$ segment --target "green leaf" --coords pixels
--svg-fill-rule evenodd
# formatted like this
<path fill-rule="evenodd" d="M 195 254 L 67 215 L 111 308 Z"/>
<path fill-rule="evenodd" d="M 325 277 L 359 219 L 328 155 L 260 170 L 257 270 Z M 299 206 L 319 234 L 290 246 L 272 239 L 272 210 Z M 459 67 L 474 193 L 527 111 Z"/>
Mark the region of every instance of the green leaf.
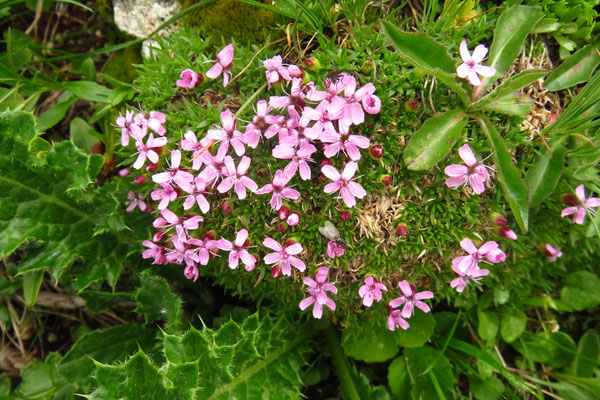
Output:
<path fill-rule="evenodd" d="M 522 311 L 514 310 L 512 312 L 504 314 L 501 321 L 501 326 L 500 330 L 502 338 L 507 342 L 510 343 L 512 342 L 522 335 L 526 327 L 527 317 Z"/>
<path fill-rule="evenodd" d="M 510 96 L 524 87 L 543 77 L 548 73 L 544 70 L 525 70 L 505 80 L 491 92 L 476 102 L 472 104 L 469 108 L 470 111 L 475 111 L 484 109 L 489 105 L 493 103 L 498 104 L 500 99 Z"/>
<path fill-rule="evenodd" d="M 517 93 L 513 93 L 492 101 L 491 101 L 485 106 L 485 110 L 490 111 L 511 115 L 524 116 L 530 112 L 531 108 L 531 99 L 526 95 L 520 95 Z"/>
<path fill-rule="evenodd" d="M 538 22 L 534 28 L 531 33 L 537 33 L 535 34 L 544 33 L 549 33 L 557 30 L 561 27 L 561 23 L 559 23 L 557 18 L 550 18 L 546 17 L 548 18 L 543 18 Z"/>
<path fill-rule="evenodd" d="M 64 84 L 64 88 L 80 98 L 92 102 L 98 102 L 107 103 L 109 97 L 112 91 L 106 87 L 95 82 L 89 81 L 71 81 Z"/>
<path fill-rule="evenodd" d="M 405 359 L 406 365 L 410 366 L 411 386 L 411 394 L 414 399 L 439 399 L 440 397 L 433 384 L 429 374 L 422 374 L 435 362 L 434 367 L 429 371 L 433 375 L 438 385 L 446 396 L 450 396 L 455 383 L 455 380 L 452 367 L 446 357 L 439 351 L 431 347 L 426 346 L 422 347 L 405 349 L 403 356 Z"/>
<path fill-rule="evenodd" d="M 572 369 L 574 374 L 579 377 L 590 378 L 594 376 L 594 369 L 599 366 L 600 358 L 600 337 L 594 330 L 589 330 L 580 338 L 577 348 L 577 354 L 573 362 Z"/>
<path fill-rule="evenodd" d="M 528 228 L 528 218 L 529 214 L 528 205 L 528 193 L 519 172 L 512 163 L 512 156 L 508 151 L 502 139 L 490 121 L 486 116 L 481 116 L 477 118 L 494 151 L 493 154 L 494 161 L 498 168 L 498 178 L 518 224 L 525 234 Z"/>
<path fill-rule="evenodd" d="M 561 291 L 560 298 L 576 311 L 595 308 L 600 304 L 600 293 L 598 289 L 600 286 L 600 280 L 597 275 L 587 271 L 578 271 L 571 274 L 567 277 L 567 284 Z"/>
<path fill-rule="evenodd" d="M 255 313 L 239 325 L 232 321 L 226 323 L 216 332 L 206 328 L 201 332 L 193 328 L 180 336 L 164 334 L 164 349 L 165 361 L 159 369 L 141 351 L 121 365 L 97 364 L 95 377 L 99 385 L 91 395 L 90 399 L 115 399 L 119 398 L 144 399 L 242 399 L 266 398 L 295 399 L 300 397 L 300 368 L 305 364 L 304 355 L 309 349 L 306 342 L 311 336 L 310 330 L 282 319 L 276 321 L 269 317 L 260 318 Z"/>
<path fill-rule="evenodd" d="M 341 342 L 345 354 L 355 359 L 367 362 L 380 362 L 385 361 L 395 356 L 398 352 L 399 348 L 395 338 L 394 333 L 377 323 L 366 321 L 360 321 L 343 330 Z"/>
<path fill-rule="evenodd" d="M 70 140 L 74 143 L 76 147 L 88 154 L 92 153 L 92 148 L 100 143 L 98 137 L 102 135 L 93 129 L 88 123 L 81 118 L 77 117 L 72 120 L 70 124 Z"/>
<path fill-rule="evenodd" d="M 40 289 L 43 278 L 43 271 L 34 271 L 23 274 L 23 289 L 25 301 L 28 306 L 34 306 Z"/>
<path fill-rule="evenodd" d="M 44 132 L 51 128 L 61 121 L 74 102 L 78 100 L 69 92 L 64 92 L 59 98 L 58 103 L 42 113 L 37 119 L 37 128 L 39 132 Z"/>
<path fill-rule="evenodd" d="M 495 376 L 485 380 L 473 375 L 469 375 L 469 390 L 477 400 L 495 400 L 499 398 L 502 394 L 505 388 L 503 382 L 497 378 Z"/>
<path fill-rule="evenodd" d="M 396 49 L 402 59 L 434 76 L 457 93 L 465 105 L 469 102 L 468 95 L 464 88 L 457 83 L 456 78 L 456 61 L 449 56 L 446 47 L 432 38 L 427 33 L 408 33 L 400 30 L 389 22 L 384 20 L 380 20 L 381 31 Z"/>
<path fill-rule="evenodd" d="M 130 293 L 115 293 L 98 291 L 86 290 L 78 295 L 85 301 L 85 308 L 92 312 L 97 313 L 113 307 L 122 302 L 134 302 L 134 294 Z"/>
<path fill-rule="evenodd" d="M 522 5 L 514 5 L 502 13 L 497 22 L 487 64 L 496 69 L 496 77 L 504 75 L 517 57 L 527 36 L 530 32 L 543 17 L 544 14 L 539 7 L 526 6 Z M 493 81 L 491 78 L 488 83 Z"/>
<path fill-rule="evenodd" d="M 529 207 L 534 207 L 538 205 L 549 195 L 553 193 L 557 183 L 564 168 L 564 163 L 566 148 L 562 141 L 553 141 L 551 147 L 552 153 L 544 146 L 535 158 L 532 166 L 527 172 L 524 179 L 525 184 L 529 193 Z"/>
<path fill-rule="evenodd" d="M 447 155 L 460 136 L 467 122 L 465 112 L 458 110 L 449 111 L 439 116 L 428 119 L 418 131 L 414 133 L 404 153 L 404 162 L 407 167 L 412 170 L 420 170 L 431 168 Z"/>
<path fill-rule="evenodd" d="M 388 384 L 393 394 L 397 396 L 402 399 L 406 399 L 410 398 L 410 382 L 408 369 L 406 365 L 406 361 L 404 357 L 398 357 L 389 365 L 388 370 Z"/>
<path fill-rule="evenodd" d="M 594 71 L 600 63 L 600 57 L 596 52 L 600 43 L 600 35 L 595 38 L 593 42 L 583 47 L 569 57 L 547 77 L 544 85 L 547 90 L 556 91 L 565 89 L 584 82 L 590 79 Z"/>
<path fill-rule="evenodd" d="M 529 340 L 521 340 L 512 344 L 514 348 L 531 361 L 542 363 L 558 368 L 568 365 L 574 358 L 576 352 L 575 348 L 575 344 L 571 338 L 566 334 L 562 332 L 541 332 Z"/>
<path fill-rule="evenodd" d="M 136 299 L 138 305 L 135 311 L 140 314 L 144 314 L 146 323 L 150 323 L 159 320 L 167 321 L 169 329 L 180 330 L 183 326 L 181 318 L 181 301 L 180 297 L 174 294 L 165 280 L 159 277 L 152 276 L 150 270 L 146 270 L 141 276 L 141 287 L 137 290 Z"/>
<path fill-rule="evenodd" d="M 486 363 L 495 369 L 511 384 L 516 388 L 532 394 L 535 394 L 531 388 L 523 383 L 519 377 L 505 368 L 502 364 L 484 351 L 465 342 L 455 339 L 451 339 L 449 343 L 449 347 L 455 350 L 462 352 L 478 359 Z"/>
<path fill-rule="evenodd" d="M 29 145 L 36 138 L 35 121 L 31 114 L 25 113 L 3 112 L 0 116 L 0 146 L 4 150 L 0 155 L 0 231 L 10 233 L 0 235 L 0 258 L 5 258 L 26 242 L 25 253 L 19 264 L 19 272 L 23 273 L 48 268 L 55 278 L 62 275 L 75 258 L 84 260 L 85 272 L 77 285 L 81 289 L 94 280 L 108 279 L 113 286 L 120 273 L 123 260 L 129 252 L 132 238 L 129 243 L 109 233 L 94 238 L 95 227 L 118 208 L 119 204 L 109 190 L 115 185 L 108 185 L 97 190 L 90 187 L 94 177 L 89 174 L 98 170 L 98 156 L 85 156 L 70 142 L 66 141 L 54 145 L 47 151 L 37 154 L 28 152 Z M 82 277 L 90 273 L 93 279 L 85 281 Z"/>
<path fill-rule="evenodd" d="M 60 388 L 68 384 L 67 379 L 59 373 L 53 360 L 47 358 L 45 363 L 34 360 L 25 367 L 21 374 L 23 380 L 15 392 L 27 399 L 53 398 L 53 394 Z M 70 387 L 74 390 L 74 385 Z"/>
<path fill-rule="evenodd" d="M 498 331 L 499 325 L 499 320 L 498 316 L 494 313 L 487 311 L 482 310 L 478 310 L 478 319 L 479 323 L 478 328 L 478 333 L 481 338 L 487 341 L 491 341 L 495 340 Z"/>
<path fill-rule="evenodd" d="M 436 324 L 434 318 L 431 313 L 426 313 L 416 309 L 414 315 L 409 320 L 410 328 L 407 330 L 398 329 L 394 332 L 396 337 L 397 344 L 401 347 L 409 348 L 420 347 L 424 345 L 429 339 L 433 333 Z"/>

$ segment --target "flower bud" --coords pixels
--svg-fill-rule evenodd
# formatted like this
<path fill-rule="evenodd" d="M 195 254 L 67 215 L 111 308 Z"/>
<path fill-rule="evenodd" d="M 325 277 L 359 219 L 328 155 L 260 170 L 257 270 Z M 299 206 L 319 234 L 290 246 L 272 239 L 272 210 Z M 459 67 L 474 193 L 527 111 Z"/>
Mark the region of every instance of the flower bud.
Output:
<path fill-rule="evenodd" d="M 280 220 L 284 220 L 287 219 L 290 214 L 290 210 L 288 207 L 284 206 L 282 206 L 278 211 L 278 213 Z"/>
<path fill-rule="evenodd" d="M 276 230 L 281 233 L 285 231 L 287 229 L 287 225 L 283 223 L 281 223 L 277 226 Z"/>
<path fill-rule="evenodd" d="M 290 65 L 288 68 L 288 72 L 291 77 L 294 78 L 304 78 L 305 74 L 306 74 L 304 70 L 298 66 L 296 65 Z"/>
<path fill-rule="evenodd" d="M 380 145 L 374 145 L 370 147 L 369 152 L 372 158 L 376 159 L 380 159 L 383 155 L 384 151 L 382 146 Z"/>
<path fill-rule="evenodd" d="M 570 194 L 565 194 L 563 197 L 563 201 L 566 205 L 571 206 L 576 206 L 580 205 L 580 201 L 578 199 L 575 195 L 568 193 Z"/>
<path fill-rule="evenodd" d="M 292 212 L 294 213 L 290 214 L 286 221 L 289 226 L 293 226 L 297 225 L 300 221 L 300 214 L 297 212 Z"/>
<path fill-rule="evenodd" d="M 210 231 L 206 233 L 205 234 L 202 238 L 203 241 L 212 240 L 214 240 L 216 236 L 215 235 L 212 231 Z"/>
<path fill-rule="evenodd" d="M 305 60 L 305 64 L 306 68 L 313 72 L 317 72 L 321 70 L 322 67 L 320 61 L 314 57 L 310 57 Z"/>
<path fill-rule="evenodd" d="M 495 225 L 500 226 L 506 226 L 507 222 L 506 218 L 498 213 L 493 212 L 489 214 L 489 218 Z"/>
<path fill-rule="evenodd" d="M 393 182 L 393 178 L 389 175 L 387 174 L 383 174 L 385 175 L 381 175 L 379 179 L 382 184 L 386 186 L 390 186 Z"/>
<path fill-rule="evenodd" d="M 415 112 L 418 110 L 419 106 L 419 102 L 415 99 L 410 99 L 406 102 L 405 107 L 406 111 L 411 112 Z"/>
<path fill-rule="evenodd" d="M 366 74 L 369 74 L 373 72 L 374 68 L 374 63 L 371 61 L 366 61 L 361 67 L 361 71 Z"/>
<path fill-rule="evenodd" d="M 127 169 L 122 169 L 121 170 L 120 169 L 118 173 L 121 177 L 125 177 L 129 175 L 130 175 L 131 171 Z"/>
<path fill-rule="evenodd" d="M 346 222 L 344 221 L 349 221 L 351 218 L 351 214 L 349 211 L 345 210 L 344 210 L 340 212 L 340 220 Z"/>
<path fill-rule="evenodd" d="M 146 166 L 146 170 L 149 172 L 153 172 L 157 170 L 158 168 L 158 164 L 154 163 L 151 163 Z"/>
<path fill-rule="evenodd" d="M 142 185 L 146 183 L 147 179 L 148 178 L 144 175 L 141 175 L 134 178 L 134 183 L 140 185 Z"/>
<path fill-rule="evenodd" d="M 326 158 L 320 161 L 320 166 L 321 168 L 326 165 L 333 165 L 332 161 L 330 160 L 332 159 Z"/>
<path fill-rule="evenodd" d="M 272 277 L 276 279 L 280 277 L 282 274 L 282 273 L 281 269 L 279 265 L 275 265 L 272 269 L 271 271 Z"/>
<path fill-rule="evenodd" d="M 286 240 L 283 246 L 285 247 L 290 246 L 298 242 L 296 242 L 296 241 L 292 239 L 287 239 L 289 240 Z"/>
<path fill-rule="evenodd" d="M 223 212 L 230 213 L 233 211 L 233 208 L 231 204 L 226 202 L 222 204 L 221 204 L 220 208 Z"/>
<path fill-rule="evenodd" d="M 512 240 L 516 240 L 517 238 L 517 236 L 515 232 L 509 228 L 505 226 L 500 226 L 498 230 L 498 234 L 503 237 Z"/>
<path fill-rule="evenodd" d="M 407 235 L 408 231 L 408 229 L 406 225 L 398 225 L 396 229 L 396 234 L 400 236 L 402 236 Z"/>

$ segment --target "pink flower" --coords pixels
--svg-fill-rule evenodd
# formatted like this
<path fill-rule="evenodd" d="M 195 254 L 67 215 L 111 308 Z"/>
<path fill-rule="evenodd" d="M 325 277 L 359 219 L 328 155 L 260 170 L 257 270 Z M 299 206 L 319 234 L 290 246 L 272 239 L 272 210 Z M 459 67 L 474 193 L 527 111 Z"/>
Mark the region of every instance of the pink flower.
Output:
<path fill-rule="evenodd" d="M 300 221 L 300 214 L 297 212 L 293 212 L 287 217 L 286 222 L 288 225 L 289 226 L 293 226 L 297 225 Z"/>
<path fill-rule="evenodd" d="M 196 202 L 201 210 L 205 215 L 210 209 L 210 205 L 205 196 L 210 193 L 206 189 L 206 182 L 200 178 L 196 177 L 193 182 L 188 182 L 181 186 L 182 189 L 189 194 L 184 202 L 183 206 L 184 210 L 190 210 Z"/>
<path fill-rule="evenodd" d="M 181 79 L 176 81 L 177 86 L 184 88 L 188 88 L 190 89 L 195 87 L 199 80 L 200 75 L 194 71 L 190 69 L 185 69 L 187 70 L 182 71 L 180 75 Z"/>
<path fill-rule="evenodd" d="M 590 197 L 586 198 L 584 185 L 582 184 L 577 187 L 575 191 L 578 198 L 581 204 L 570 207 L 565 208 L 561 213 L 561 218 L 573 214 L 572 221 L 577 224 L 583 224 L 587 208 L 588 209 L 600 207 L 600 198 Z M 589 210 L 592 214 L 592 210 Z"/>
<path fill-rule="evenodd" d="M 410 326 L 407 321 L 403 319 L 401 311 L 396 309 L 392 309 L 394 310 L 389 311 L 389 315 L 387 321 L 387 326 L 390 331 L 394 331 L 397 328 L 401 328 L 406 331 Z"/>
<path fill-rule="evenodd" d="M 195 170 L 201 169 L 200 168 L 203 163 L 203 158 L 198 156 L 197 158 L 198 153 L 204 149 L 209 140 L 206 140 L 207 143 L 198 142 L 197 138 L 195 133 L 191 131 L 187 131 L 184 135 L 184 139 L 181 140 L 181 149 L 188 151 L 194 151 L 191 157 L 193 160 L 192 169 Z M 206 150 L 203 154 L 207 153 Z"/>
<path fill-rule="evenodd" d="M 140 141 L 136 141 L 136 147 L 138 150 L 138 156 L 136 160 L 133 165 L 133 168 L 137 169 L 141 169 L 145 162 L 147 157 L 152 163 L 158 162 L 159 157 L 155 150 L 155 149 L 163 147 L 167 144 L 167 137 L 162 137 L 154 139 L 153 135 L 150 134 L 146 143 L 146 145 Z"/>
<path fill-rule="evenodd" d="M 134 210 L 137 206 L 142 211 L 146 211 L 146 203 L 142 200 L 144 200 L 144 196 L 140 194 L 139 193 L 137 197 L 133 192 L 129 192 L 128 195 L 128 199 L 133 201 L 131 201 L 131 202 L 126 209 L 126 211 L 130 212 Z"/>
<path fill-rule="evenodd" d="M 170 184 L 174 181 L 180 188 L 184 185 L 188 184 L 193 181 L 194 177 L 193 175 L 182 168 L 180 168 L 181 158 L 181 154 L 180 150 L 171 150 L 171 161 L 169 170 L 161 173 L 155 174 L 152 176 L 152 180 L 156 183 L 161 184 Z"/>
<path fill-rule="evenodd" d="M 256 258 L 249 253 L 246 249 L 249 243 L 247 243 L 248 233 L 247 229 L 241 229 L 237 234 L 234 242 L 233 243 L 222 238 L 218 242 L 217 247 L 222 250 L 229 251 L 229 268 L 234 269 L 238 267 L 239 260 L 241 260 L 244 265 L 246 270 L 249 271 L 253 270 L 256 264 Z"/>
<path fill-rule="evenodd" d="M 122 134 L 121 138 L 122 146 L 128 146 L 131 132 L 131 127 L 134 123 L 134 111 L 127 111 L 124 117 L 121 113 L 116 120 L 117 126 L 121 128 L 121 132 Z"/>
<path fill-rule="evenodd" d="M 324 154 L 328 159 L 338 154 L 341 150 L 349 156 L 351 160 L 355 161 L 359 160 L 361 156 L 359 148 L 365 149 L 369 147 L 371 141 L 366 137 L 358 135 L 342 134 L 332 131 L 326 131 L 320 135 L 320 140 L 324 143 L 330 143 L 324 146 Z"/>
<path fill-rule="evenodd" d="M 221 129 L 209 129 L 207 137 L 212 140 L 220 141 L 219 151 L 220 149 L 225 148 L 224 152 L 228 151 L 230 144 L 234 149 L 236 154 L 241 157 L 245 152 L 245 148 L 243 142 L 243 134 L 236 129 L 237 122 L 229 110 L 226 110 L 220 113 Z"/>
<path fill-rule="evenodd" d="M 304 91 L 304 85 L 302 79 L 296 78 L 293 78 L 289 96 L 271 96 L 269 100 L 269 105 L 274 108 L 284 108 L 289 106 L 293 106 L 300 110 L 306 106 L 306 94 Z"/>
<path fill-rule="evenodd" d="M 452 262 L 453 266 L 456 265 L 459 270 L 464 272 L 468 272 L 474 269 L 478 268 L 478 263 L 484 260 L 484 258 L 493 263 L 498 263 L 504 261 L 506 257 L 503 251 L 499 249 L 498 244 L 494 241 L 489 241 L 485 243 L 478 249 L 470 239 L 466 238 L 460 242 L 460 246 L 470 255 L 455 258 Z"/>
<path fill-rule="evenodd" d="M 189 236 L 188 234 L 188 230 L 193 230 L 198 229 L 198 223 L 203 221 L 203 216 L 183 217 L 177 217 L 177 215 L 168 209 L 161 210 L 161 216 L 154 220 L 153 225 L 156 228 L 170 227 L 169 228 L 175 227 L 177 233 L 176 240 L 182 243 L 186 241 Z"/>
<path fill-rule="evenodd" d="M 243 138 L 245 143 L 252 148 L 256 148 L 262 136 L 267 130 L 269 128 L 269 124 L 267 121 L 271 109 L 268 105 L 267 101 L 263 100 L 259 100 L 256 106 L 256 115 L 253 117 L 252 122 L 247 125 Z"/>
<path fill-rule="evenodd" d="M 158 206 L 158 210 L 162 210 L 168 207 L 169 203 L 176 200 L 178 198 L 178 194 L 173 187 L 169 184 L 161 184 L 161 188 L 155 189 L 151 194 L 151 198 L 155 201 L 161 200 Z"/>
<path fill-rule="evenodd" d="M 339 244 L 333 241 L 328 241 L 327 248 L 327 255 L 332 259 L 343 255 L 345 251 L 345 248 Z"/>
<path fill-rule="evenodd" d="M 349 207 L 353 207 L 356 203 L 355 197 L 362 198 L 366 196 L 366 192 L 361 185 L 351 180 L 358 167 L 357 163 L 351 160 L 345 167 L 341 175 L 332 165 L 325 165 L 321 168 L 321 172 L 334 182 L 325 185 L 324 192 L 329 194 L 339 190 L 341 196 L 345 204 Z"/>
<path fill-rule="evenodd" d="M 479 284 L 482 277 L 489 275 L 489 270 L 477 268 L 472 268 L 466 271 L 462 271 L 457 264 L 453 263 L 452 268 L 454 272 L 459 276 L 451 281 L 451 287 L 456 289 L 459 292 L 463 292 L 466 287 L 472 282 Z"/>
<path fill-rule="evenodd" d="M 292 200 L 296 200 L 300 197 L 300 193 L 296 190 L 286 186 L 291 179 L 291 175 L 284 174 L 281 170 L 277 170 L 274 176 L 271 184 L 268 184 L 255 191 L 256 194 L 260 194 L 273 193 L 270 203 L 271 207 L 276 210 L 280 209 L 282 205 L 282 199 Z"/>
<path fill-rule="evenodd" d="M 381 100 L 375 95 L 371 95 L 367 94 L 363 96 L 362 100 L 362 104 L 365 111 L 370 114 L 376 114 L 380 112 L 381 106 Z"/>
<path fill-rule="evenodd" d="M 138 125 L 142 126 L 146 126 L 156 133 L 162 136 L 166 133 L 166 129 L 162 126 L 166 121 L 166 117 L 163 113 L 156 111 L 150 111 L 150 113 L 141 112 L 134 116 L 134 122 Z"/>
<path fill-rule="evenodd" d="M 466 144 L 459 148 L 459 155 L 466 165 L 451 165 L 445 168 L 445 172 L 450 178 L 445 182 L 448 187 L 457 187 L 464 184 L 469 183 L 475 193 L 480 194 L 485 190 L 484 182 L 490 178 L 485 165 L 478 163 L 472 151 L 469 146 Z"/>
<path fill-rule="evenodd" d="M 191 239 L 187 241 L 187 243 L 196 246 L 196 252 L 197 250 L 199 260 L 197 261 L 202 265 L 207 265 L 210 258 L 210 250 L 218 247 L 218 241 L 213 240 L 209 236 L 205 236 L 202 240 L 198 239 Z"/>
<path fill-rule="evenodd" d="M 206 76 L 210 79 L 214 79 L 222 74 L 223 78 L 223 85 L 226 87 L 230 80 L 232 63 L 234 56 L 234 49 L 232 44 L 229 44 L 217 54 L 217 59 L 215 64 L 206 72 Z"/>
<path fill-rule="evenodd" d="M 427 299 L 431 299 L 435 295 L 430 291 L 425 291 L 416 293 L 416 287 L 410 284 L 405 280 L 398 283 L 398 287 L 402 290 L 403 295 L 390 301 L 389 306 L 393 308 L 397 308 L 404 304 L 402 311 L 402 318 L 410 318 L 414 312 L 414 307 L 417 307 L 426 313 L 431 310 L 427 304 L 420 300 Z"/>
<path fill-rule="evenodd" d="M 517 240 L 518 237 L 517 236 L 515 232 L 509 228 L 505 226 L 500 226 L 498 229 L 498 231 L 499 235 L 505 238 L 512 240 Z"/>
<path fill-rule="evenodd" d="M 310 295 L 310 297 L 304 299 L 300 302 L 299 306 L 301 310 L 304 310 L 313 304 L 313 317 L 318 319 L 322 318 L 323 308 L 324 305 L 330 308 L 332 311 L 336 309 L 336 306 L 334 301 L 328 297 L 326 292 L 331 292 L 337 295 L 337 288 L 331 283 L 327 282 L 329 270 L 327 267 L 321 267 L 314 275 L 314 280 L 308 277 L 303 278 L 304 283 L 308 286 L 307 290 Z"/>
<path fill-rule="evenodd" d="M 187 265 L 185 269 L 184 270 L 184 275 L 187 279 L 191 279 L 195 282 L 199 276 L 199 272 L 198 268 L 196 264 L 190 264 L 192 265 Z"/>
<path fill-rule="evenodd" d="M 291 266 L 293 266 L 301 272 L 305 270 L 306 266 L 300 259 L 293 256 L 302 253 L 303 249 L 300 243 L 285 244 L 283 246 L 273 239 L 269 238 L 265 238 L 263 245 L 275 251 L 274 253 L 269 253 L 263 258 L 266 265 L 277 264 L 281 267 L 281 271 L 284 275 L 291 276 Z"/>
<path fill-rule="evenodd" d="M 563 253 L 549 244 L 545 244 L 545 252 L 547 256 L 548 254 L 548 261 L 550 262 L 554 262 L 558 259 L 556 258 L 562 257 Z"/>
<path fill-rule="evenodd" d="M 290 178 L 294 176 L 299 169 L 300 179 L 307 180 L 311 179 L 311 171 L 308 162 L 313 162 L 311 155 L 317 151 L 316 147 L 308 143 L 303 143 L 297 148 L 284 144 L 280 144 L 274 147 L 272 151 L 273 157 L 281 159 L 289 159 L 290 161 L 284 169 L 284 174 L 290 177 Z"/>
<path fill-rule="evenodd" d="M 165 256 L 166 250 L 165 246 L 158 245 L 151 241 L 142 241 L 142 245 L 149 248 L 142 252 L 143 259 L 154 258 L 153 264 L 165 264 Z"/>
<path fill-rule="evenodd" d="M 266 69 L 266 76 L 268 84 L 268 89 L 270 89 L 272 83 L 274 83 L 280 80 L 280 76 L 287 80 L 292 79 L 289 75 L 288 70 L 284 67 L 282 63 L 282 59 L 280 55 L 277 55 L 272 58 L 264 61 L 263 64 Z"/>
<path fill-rule="evenodd" d="M 249 167 L 251 159 L 248 157 L 244 156 L 239 163 L 237 169 L 236 168 L 233 160 L 230 156 L 226 156 L 224 160 L 225 166 L 225 170 L 224 174 L 226 178 L 220 183 L 217 189 L 220 193 L 224 193 L 234 187 L 236 193 L 239 199 L 244 199 L 246 196 L 246 189 L 248 189 L 252 192 L 255 192 L 258 188 L 257 184 L 251 179 L 245 176 Z"/>
<path fill-rule="evenodd" d="M 368 276 L 365 280 L 365 284 L 359 288 L 358 294 L 363 300 L 363 306 L 369 307 L 373 304 L 373 300 L 379 302 L 382 298 L 382 290 L 387 292 L 387 287 L 384 285 L 378 282 L 377 278 L 373 276 Z"/>
<path fill-rule="evenodd" d="M 361 102 L 365 96 L 372 96 L 376 90 L 374 85 L 372 83 L 368 83 L 358 90 L 356 90 L 356 79 L 350 75 L 344 74 L 340 74 L 340 75 L 344 81 L 344 98 L 338 97 L 331 103 L 330 112 L 335 115 L 340 115 L 339 121 L 340 127 L 343 127 L 343 130 L 347 130 L 350 125 L 361 125 L 364 121 L 364 113 Z M 371 97 L 369 101 L 375 101 Z M 368 100 L 366 104 L 370 104 Z"/>
<path fill-rule="evenodd" d="M 475 49 L 472 56 L 468 50 L 467 43 L 464 39 L 459 46 L 461 58 L 462 58 L 463 62 L 456 70 L 457 76 L 461 78 L 467 78 L 473 86 L 481 86 L 481 81 L 478 76 L 479 75 L 487 77 L 495 76 L 496 70 L 492 67 L 486 66 L 479 64 L 484 60 L 488 50 L 484 45 L 478 45 Z"/>

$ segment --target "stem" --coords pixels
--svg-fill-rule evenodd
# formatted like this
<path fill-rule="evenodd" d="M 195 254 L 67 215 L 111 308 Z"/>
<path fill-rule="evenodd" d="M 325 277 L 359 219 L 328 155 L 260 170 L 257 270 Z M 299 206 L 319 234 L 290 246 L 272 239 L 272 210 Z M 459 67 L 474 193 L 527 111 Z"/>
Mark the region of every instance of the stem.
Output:
<path fill-rule="evenodd" d="M 237 111 L 234 117 L 237 119 L 242 112 L 247 108 L 249 104 L 251 104 L 256 97 L 268 86 L 265 82 L 260 88 L 256 90 L 254 94 L 247 99 Z"/>
<path fill-rule="evenodd" d="M 331 325 L 326 331 L 326 342 L 330 350 L 334 365 L 335 365 L 338 376 L 340 380 L 340 385 L 343 390 L 348 396 L 349 399 L 354 400 L 359 400 L 361 399 L 354 382 L 348 362 L 343 353 L 343 350 L 341 346 L 336 333 Z"/>

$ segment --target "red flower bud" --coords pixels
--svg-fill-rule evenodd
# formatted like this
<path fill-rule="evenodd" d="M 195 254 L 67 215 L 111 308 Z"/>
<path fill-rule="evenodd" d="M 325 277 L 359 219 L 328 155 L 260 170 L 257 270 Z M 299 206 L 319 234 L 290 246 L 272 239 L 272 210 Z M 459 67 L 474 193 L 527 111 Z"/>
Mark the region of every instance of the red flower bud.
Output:
<path fill-rule="evenodd" d="M 406 107 L 405 105 L 406 110 L 410 112 L 414 112 L 418 110 L 419 106 L 419 102 L 415 99 L 409 99 L 406 103 Z"/>
<path fill-rule="evenodd" d="M 153 172 L 157 170 L 158 169 L 158 165 L 155 163 L 151 163 L 147 165 L 146 170 L 149 172 Z"/>
<path fill-rule="evenodd" d="M 407 235 L 408 231 L 408 229 L 406 225 L 399 225 L 396 229 L 396 234 L 402 236 Z"/>
<path fill-rule="evenodd" d="M 383 155 L 384 151 L 382 146 L 380 145 L 374 145 L 372 146 L 371 146 L 369 151 L 372 158 L 373 157 L 375 159 L 380 159 Z"/>
<path fill-rule="evenodd" d="M 203 241 L 210 240 L 214 240 L 215 238 L 215 234 L 212 232 L 210 231 L 206 233 L 202 238 Z"/>
<path fill-rule="evenodd" d="M 277 279 L 278 278 L 282 275 L 282 273 L 281 269 L 279 265 L 277 265 L 272 268 L 271 273 L 273 277 L 273 278 Z"/>
<path fill-rule="evenodd" d="M 326 158 L 320 161 L 320 167 L 322 167 L 326 165 L 333 165 L 332 161 L 328 158 Z"/>
<path fill-rule="evenodd" d="M 380 181 L 383 185 L 387 186 L 391 185 L 393 182 L 393 178 L 389 175 L 385 174 L 387 175 L 383 175 L 380 177 Z"/>
<path fill-rule="evenodd" d="M 288 207 L 284 206 L 283 206 L 279 209 L 278 213 L 280 220 L 284 220 L 287 219 L 290 214 L 290 210 Z"/>
<path fill-rule="evenodd" d="M 566 205 L 571 206 L 576 206 L 580 205 L 580 201 L 579 200 L 575 195 L 571 194 L 565 194 L 563 197 L 563 201 Z"/>
<path fill-rule="evenodd" d="M 142 185 L 146 183 L 147 179 L 148 178 L 144 175 L 141 175 L 134 178 L 134 183 L 140 185 Z"/>
<path fill-rule="evenodd" d="M 340 212 L 340 220 L 343 221 L 349 221 L 351 218 L 351 213 L 348 211 L 346 210 L 344 210 Z"/>
<path fill-rule="evenodd" d="M 292 239 L 289 239 L 285 241 L 284 246 L 285 247 L 290 246 L 296 243 L 297 242 Z"/>
<path fill-rule="evenodd" d="M 220 207 L 220 208 L 223 212 L 230 213 L 233 211 L 233 208 L 231 204 L 229 203 L 223 203 Z"/>
<path fill-rule="evenodd" d="M 287 226 L 286 224 L 282 223 L 281 223 L 277 226 L 276 230 L 279 232 L 284 232 L 286 230 Z"/>

